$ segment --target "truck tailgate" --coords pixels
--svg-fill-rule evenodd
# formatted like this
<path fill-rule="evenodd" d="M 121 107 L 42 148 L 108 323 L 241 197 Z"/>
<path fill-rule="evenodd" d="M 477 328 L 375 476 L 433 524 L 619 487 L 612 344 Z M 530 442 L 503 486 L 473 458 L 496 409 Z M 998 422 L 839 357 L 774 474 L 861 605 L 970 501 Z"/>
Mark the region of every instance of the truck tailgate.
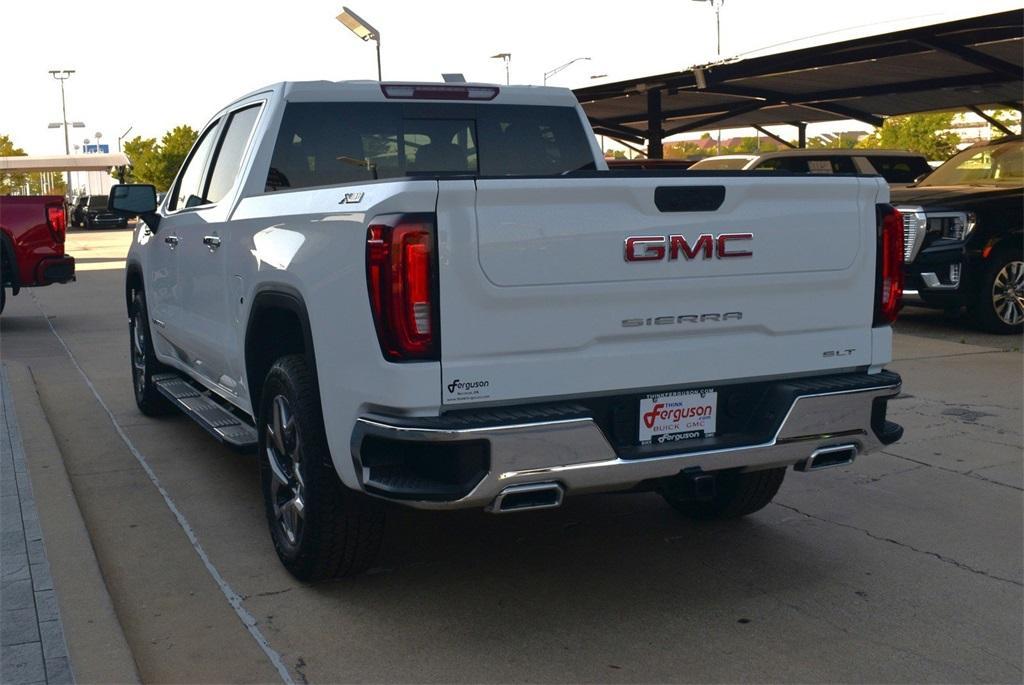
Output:
<path fill-rule="evenodd" d="M 512 178 L 441 182 L 437 208 L 441 313 L 442 401 L 446 405 L 529 400 L 634 389 L 662 389 L 870 365 L 876 244 L 875 203 L 886 199 L 884 186 L 877 179 L 857 177 L 751 177 Z M 632 255 L 651 258 L 627 261 L 625 240 L 632 236 L 646 239 L 630 248 Z M 725 255 L 717 250 L 721 234 L 738 236 L 724 243 Z M 703 211 L 691 211 L 702 199 L 712 198 Z M 749 251 L 750 256 L 725 256 Z"/>

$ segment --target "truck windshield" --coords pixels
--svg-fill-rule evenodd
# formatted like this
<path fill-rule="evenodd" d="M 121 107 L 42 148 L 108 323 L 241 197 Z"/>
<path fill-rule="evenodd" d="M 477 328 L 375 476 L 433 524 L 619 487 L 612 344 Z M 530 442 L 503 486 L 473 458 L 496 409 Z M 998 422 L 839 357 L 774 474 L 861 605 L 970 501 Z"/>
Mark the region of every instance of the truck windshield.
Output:
<path fill-rule="evenodd" d="M 106 209 L 108 200 L 107 196 L 96 195 L 98 196 L 90 196 L 87 203 L 88 209 L 95 210 L 102 209 Z"/>
<path fill-rule="evenodd" d="M 577 110 L 571 107 L 408 103 L 337 103 L 288 103 L 280 127 L 266 183 L 266 191 L 358 182 L 368 180 L 412 176 L 552 176 L 595 166 L 593 154 Z"/>
<path fill-rule="evenodd" d="M 918 186 L 977 185 L 1007 185 L 1016 186 L 1024 184 L 1024 141 L 1015 141 L 1006 143 L 967 149 L 951 158 L 922 181 Z"/>

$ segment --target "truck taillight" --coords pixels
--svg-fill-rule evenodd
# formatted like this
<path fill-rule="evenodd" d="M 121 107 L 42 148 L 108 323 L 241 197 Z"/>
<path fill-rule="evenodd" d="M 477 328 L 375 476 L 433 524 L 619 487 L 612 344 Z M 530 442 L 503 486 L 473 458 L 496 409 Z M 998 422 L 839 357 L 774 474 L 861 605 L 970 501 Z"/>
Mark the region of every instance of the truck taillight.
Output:
<path fill-rule="evenodd" d="M 66 214 L 64 204 L 51 204 L 46 206 L 46 215 L 47 225 L 54 239 L 58 243 L 62 243 L 65 241 L 66 227 Z"/>
<path fill-rule="evenodd" d="M 368 293 L 376 330 L 383 355 L 390 361 L 439 360 L 437 289 L 434 228 L 432 217 L 421 215 L 402 215 L 375 218 L 367 231 L 366 257 Z"/>
<path fill-rule="evenodd" d="M 881 204 L 877 206 L 878 222 L 878 230 L 876 272 L 876 295 L 874 315 L 874 325 L 886 325 L 895 321 L 901 305 L 904 265 L 904 233 L 903 218 L 900 212 L 890 205 Z"/>

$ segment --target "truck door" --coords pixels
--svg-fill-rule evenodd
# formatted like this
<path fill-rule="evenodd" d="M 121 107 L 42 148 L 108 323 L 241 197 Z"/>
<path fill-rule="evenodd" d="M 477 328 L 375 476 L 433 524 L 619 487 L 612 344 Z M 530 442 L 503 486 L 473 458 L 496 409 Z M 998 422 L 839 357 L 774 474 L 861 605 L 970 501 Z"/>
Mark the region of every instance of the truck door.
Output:
<path fill-rule="evenodd" d="M 146 276 L 147 295 L 154 345 L 158 353 L 176 358 L 189 365 L 189 356 L 186 352 L 187 327 L 183 320 L 182 303 L 184 290 L 191 286 L 180 275 L 181 248 L 196 231 L 196 226 L 203 222 L 198 193 L 215 141 L 220 122 L 216 120 L 210 124 L 197 140 L 175 183 L 169 191 L 158 230 L 151 235 L 144 229 L 144 236 L 156 243 L 149 251 Z"/>
<path fill-rule="evenodd" d="M 230 368 L 231 356 L 228 352 L 232 321 L 230 300 L 235 291 L 227 286 L 229 278 L 225 245 L 232 235 L 227 229 L 242 159 L 248 146 L 261 104 L 246 105 L 225 115 L 223 127 L 218 132 L 207 169 L 195 193 L 198 199 L 194 210 L 182 212 L 186 222 L 181 228 L 179 252 L 179 277 L 185 286 L 181 290 L 182 321 L 191 366 L 194 372 L 234 395 L 239 389 Z"/>

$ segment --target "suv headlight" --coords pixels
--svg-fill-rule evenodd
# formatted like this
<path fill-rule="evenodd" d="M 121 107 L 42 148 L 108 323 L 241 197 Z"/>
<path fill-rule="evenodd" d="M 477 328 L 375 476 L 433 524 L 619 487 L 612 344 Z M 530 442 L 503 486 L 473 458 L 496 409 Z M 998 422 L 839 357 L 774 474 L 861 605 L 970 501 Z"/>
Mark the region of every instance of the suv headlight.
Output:
<path fill-rule="evenodd" d="M 928 231 L 933 232 L 944 238 L 959 240 L 966 240 L 975 227 L 976 217 L 974 213 L 956 212 L 928 213 Z"/>

